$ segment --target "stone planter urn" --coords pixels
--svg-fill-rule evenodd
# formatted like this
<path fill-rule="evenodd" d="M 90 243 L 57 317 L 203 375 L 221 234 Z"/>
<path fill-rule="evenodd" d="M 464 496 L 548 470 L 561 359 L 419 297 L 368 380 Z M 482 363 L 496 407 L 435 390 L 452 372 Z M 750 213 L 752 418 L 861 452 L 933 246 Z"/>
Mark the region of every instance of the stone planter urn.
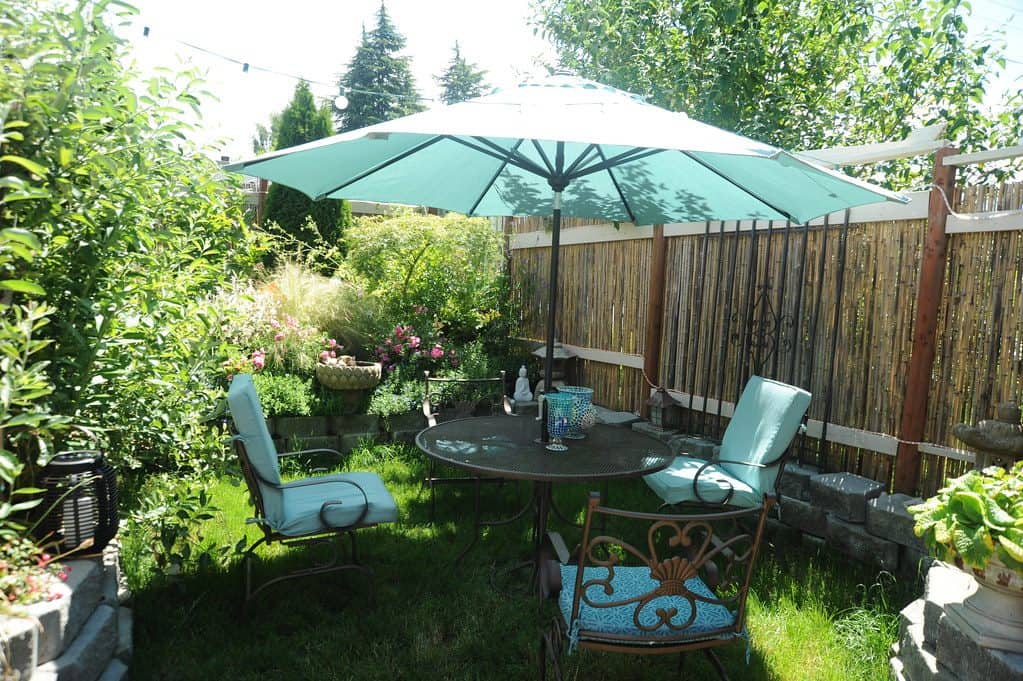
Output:
<path fill-rule="evenodd" d="M 983 570 L 964 566 L 957 556 L 957 567 L 974 578 L 977 588 L 960 602 L 949 603 L 946 607 L 947 616 L 966 634 L 982 646 L 1015 652 L 1023 654 L 1023 574 L 1007 567 L 996 557 L 992 557 Z"/>

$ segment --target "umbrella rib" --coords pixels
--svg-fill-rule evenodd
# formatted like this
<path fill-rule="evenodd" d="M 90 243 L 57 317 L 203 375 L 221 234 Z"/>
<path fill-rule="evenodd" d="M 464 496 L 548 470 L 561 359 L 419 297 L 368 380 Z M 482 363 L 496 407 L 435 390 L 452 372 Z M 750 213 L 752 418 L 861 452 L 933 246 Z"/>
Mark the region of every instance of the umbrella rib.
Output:
<path fill-rule="evenodd" d="M 612 167 L 608 167 L 607 172 L 618 195 L 632 223 L 636 224 L 636 218 L 627 199 L 621 189 L 619 184 L 612 171 Z M 597 148 L 597 153 L 602 160 L 607 161 L 601 148 Z"/>
<path fill-rule="evenodd" d="M 636 148 L 605 160 L 601 163 L 586 167 L 573 173 L 566 178 L 570 180 L 577 179 L 586 175 L 597 173 L 611 167 L 618 166 L 667 151 L 666 149 L 654 149 Z"/>
<path fill-rule="evenodd" d="M 448 136 L 451 140 L 461 144 L 475 151 L 491 156 L 497 160 L 504 161 L 508 153 L 508 150 L 484 138 L 475 137 L 473 138 L 485 146 L 477 146 L 464 139 L 458 137 Z M 509 164 L 546 179 L 550 176 L 545 169 L 517 153 L 507 159 Z"/>
<path fill-rule="evenodd" d="M 492 176 L 488 182 L 483 185 L 483 190 L 466 215 L 472 215 L 483 199 L 498 177 L 508 164 L 510 158 L 514 155 L 518 148 L 524 141 L 524 139 L 519 139 L 508 152 L 504 160 L 497 170 Z"/>
<path fill-rule="evenodd" d="M 595 150 L 599 150 L 597 144 L 589 144 L 570 166 L 566 169 L 565 173 L 568 175 L 572 174 L 578 166 L 588 159 L 589 155 Z"/>
<path fill-rule="evenodd" d="M 742 185 L 729 177 L 706 162 L 696 157 L 690 152 L 683 150 L 678 150 L 684 155 L 729 183 L 786 218 L 798 224 L 803 224 L 799 219 L 788 212 L 778 207 L 755 192 Z"/>
<path fill-rule="evenodd" d="M 316 196 L 314 200 L 320 200 L 335 192 L 345 188 L 361 180 L 370 175 L 390 166 L 402 160 L 407 157 L 420 151 L 447 137 L 446 135 L 442 135 L 433 137 L 413 147 L 374 166 L 360 174 L 333 188 Z"/>
<path fill-rule="evenodd" d="M 530 140 L 532 144 L 538 153 L 541 159 L 544 163 L 548 170 L 549 174 L 553 175 L 555 171 L 550 161 L 541 146 L 538 140 L 534 138 Z"/>

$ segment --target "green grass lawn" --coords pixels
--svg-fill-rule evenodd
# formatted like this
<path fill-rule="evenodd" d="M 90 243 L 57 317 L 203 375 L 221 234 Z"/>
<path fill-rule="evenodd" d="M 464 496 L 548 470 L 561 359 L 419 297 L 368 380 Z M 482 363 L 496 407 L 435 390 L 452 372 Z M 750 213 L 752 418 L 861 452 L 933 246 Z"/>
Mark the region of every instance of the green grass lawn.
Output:
<path fill-rule="evenodd" d="M 419 483 L 425 467 L 420 455 L 410 448 L 380 446 L 353 454 L 351 469 L 378 471 L 396 498 L 402 515 L 396 524 L 359 531 L 360 556 L 376 573 L 376 606 L 369 608 L 363 575 L 344 572 L 286 582 L 268 590 L 246 611 L 242 609 L 242 574 L 240 561 L 171 578 L 153 578 L 127 537 L 124 558 L 135 597 L 135 647 L 132 672 L 135 679 L 503 679 L 537 679 L 538 637 L 557 611 L 553 601 L 539 607 L 534 596 L 503 596 L 492 587 L 492 570 L 523 556 L 529 544 L 528 523 L 493 528 L 470 554 L 456 565 L 453 561 L 470 537 L 471 501 L 468 490 L 442 489 L 438 492 L 438 523 L 427 524 L 428 495 Z M 753 643 L 748 666 L 742 641 L 719 649 L 732 679 L 874 680 L 888 678 L 888 649 L 897 634 L 896 612 L 919 593 L 919 584 L 902 582 L 837 557 L 800 547 L 781 531 L 766 542 L 756 569 L 747 622 Z M 567 679 L 674 679 L 677 656 L 638 656 L 582 651 L 573 654 L 563 666 Z M 244 534 L 252 541 L 260 535 L 243 521 L 251 515 L 244 486 L 226 477 L 215 486 L 214 503 L 221 511 L 204 528 L 205 540 L 215 545 L 235 544 Z M 658 501 L 640 480 L 611 485 L 611 505 L 653 511 Z M 275 546 L 264 552 L 259 574 L 274 575 L 307 562 L 309 551 Z M 555 489 L 558 506 L 581 518 L 588 487 L 566 485 Z M 515 508 L 516 486 L 487 487 L 488 507 L 498 513 Z M 691 655 L 686 679 L 716 679 L 701 655 Z M 578 529 L 559 528 L 571 544 L 578 539 Z"/>

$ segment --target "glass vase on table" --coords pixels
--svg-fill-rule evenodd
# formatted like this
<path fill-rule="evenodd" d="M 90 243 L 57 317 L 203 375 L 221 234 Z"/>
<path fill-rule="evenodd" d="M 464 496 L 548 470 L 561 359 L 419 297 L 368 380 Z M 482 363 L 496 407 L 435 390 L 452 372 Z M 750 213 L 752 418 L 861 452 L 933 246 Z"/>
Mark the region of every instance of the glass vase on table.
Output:
<path fill-rule="evenodd" d="M 569 449 L 563 444 L 562 440 L 569 431 L 571 414 L 574 401 L 572 395 L 559 392 L 545 395 L 544 398 L 547 403 L 547 426 L 551 441 L 545 447 L 550 451 L 565 451 Z"/>

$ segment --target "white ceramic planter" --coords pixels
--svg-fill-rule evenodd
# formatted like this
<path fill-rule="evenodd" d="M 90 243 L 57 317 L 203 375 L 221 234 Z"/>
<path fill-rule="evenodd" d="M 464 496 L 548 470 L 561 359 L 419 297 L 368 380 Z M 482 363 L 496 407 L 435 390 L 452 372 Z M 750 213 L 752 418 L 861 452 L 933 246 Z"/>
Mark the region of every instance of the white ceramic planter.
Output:
<path fill-rule="evenodd" d="M 949 603 L 946 608 L 947 615 L 961 630 L 981 645 L 986 647 L 1023 653 L 1023 574 L 1009 568 L 994 557 L 983 570 L 956 565 L 974 578 L 977 587 L 960 602 Z"/>

